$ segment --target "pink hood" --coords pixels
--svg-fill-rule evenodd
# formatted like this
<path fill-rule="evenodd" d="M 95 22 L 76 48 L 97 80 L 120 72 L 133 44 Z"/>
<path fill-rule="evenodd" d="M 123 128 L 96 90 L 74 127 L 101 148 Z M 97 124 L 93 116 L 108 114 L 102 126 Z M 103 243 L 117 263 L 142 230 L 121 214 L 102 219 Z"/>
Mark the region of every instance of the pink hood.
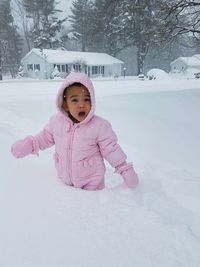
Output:
<path fill-rule="evenodd" d="M 74 83 L 80 83 L 84 85 L 88 90 L 90 94 L 91 100 L 91 109 L 87 117 L 83 121 L 78 124 L 81 124 L 87 122 L 93 117 L 95 108 L 95 96 L 94 89 L 93 85 L 91 81 L 87 75 L 82 73 L 70 73 L 65 79 L 61 85 L 61 86 L 58 92 L 56 100 L 56 104 L 59 111 L 60 112 L 66 116 L 68 117 L 68 114 L 62 109 L 63 97 L 64 90 L 68 87 Z"/>

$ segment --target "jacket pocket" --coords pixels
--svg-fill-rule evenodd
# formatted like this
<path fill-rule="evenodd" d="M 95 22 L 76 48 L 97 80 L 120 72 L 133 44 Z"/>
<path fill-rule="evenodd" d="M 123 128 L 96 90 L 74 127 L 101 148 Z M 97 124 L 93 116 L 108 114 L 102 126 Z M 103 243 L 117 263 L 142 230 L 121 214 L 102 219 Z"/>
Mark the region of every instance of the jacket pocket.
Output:
<path fill-rule="evenodd" d="M 85 158 L 79 161 L 78 164 L 78 174 L 79 178 L 89 178 L 89 177 L 94 175 L 96 173 L 97 167 L 97 163 L 95 157 L 93 158 Z"/>
<path fill-rule="evenodd" d="M 59 177 L 61 177 L 62 170 L 62 166 L 60 157 L 58 153 L 56 151 L 54 155 L 55 156 L 53 156 L 56 169 Z"/>

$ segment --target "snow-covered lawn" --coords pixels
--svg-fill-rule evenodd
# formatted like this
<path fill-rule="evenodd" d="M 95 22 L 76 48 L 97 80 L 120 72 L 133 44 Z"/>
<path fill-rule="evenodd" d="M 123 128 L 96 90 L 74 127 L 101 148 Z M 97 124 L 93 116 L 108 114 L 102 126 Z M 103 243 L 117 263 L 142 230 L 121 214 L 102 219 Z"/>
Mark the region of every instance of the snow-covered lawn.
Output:
<path fill-rule="evenodd" d="M 0 245 L 0 266 L 5 267 L 164 267 L 200 267 L 200 80 L 169 80 L 138 81 L 126 78 L 117 80 L 94 80 L 97 99 L 97 114 L 106 118 L 110 121 L 118 135 L 119 142 L 128 155 L 129 161 L 133 161 L 140 178 L 140 185 L 133 191 L 123 187 L 121 178 L 115 174 L 108 164 L 107 169 L 105 190 L 93 192 L 67 187 L 57 178 L 52 158 L 53 148 L 42 152 L 39 157 L 33 156 L 18 160 L 12 157 L 10 153 L 10 146 L 14 141 L 27 135 L 34 134 L 41 130 L 52 114 L 56 111 L 55 104 L 55 97 L 61 81 L 50 81 L 24 82 L 20 81 L 0 83 Z"/>

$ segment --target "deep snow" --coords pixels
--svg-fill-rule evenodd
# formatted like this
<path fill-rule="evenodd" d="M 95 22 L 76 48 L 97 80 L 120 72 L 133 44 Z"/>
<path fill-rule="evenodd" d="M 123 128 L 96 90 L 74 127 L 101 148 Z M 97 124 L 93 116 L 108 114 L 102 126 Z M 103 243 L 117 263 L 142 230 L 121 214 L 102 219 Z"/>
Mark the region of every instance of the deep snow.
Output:
<path fill-rule="evenodd" d="M 19 160 L 12 157 L 10 153 L 10 146 L 14 141 L 27 135 L 34 134 L 41 130 L 52 114 L 56 111 L 55 104 L 55 98 L 60 81 L 16 81 L 0 83 L 0 136 L 1 140 L 0 159 L 0 266 L 5 267 L 80 267 L 200 267 L 200 170 L 199 166 L 200 152 L 200 84 L 199 80 L 170 79 L 147 81 L 139 81 L 127 78 L 115 80 L 110 79 L 94 80 L 97 99 L 97 114 L 106 118 L 110 121 L 118 135 L 119 142 L 128 155 L 128 159 L 133 162 L 140 179 L 140 185 L 134 190 L 125 188 L 120 177 L 114 174 L 111 167 L 107 164 L 106 183 L 106 190 L 91 192 L 66 186 L 57 179 L 52 158 L 53 148 L 42 152 L 39 157 L 32 156 Z"/>

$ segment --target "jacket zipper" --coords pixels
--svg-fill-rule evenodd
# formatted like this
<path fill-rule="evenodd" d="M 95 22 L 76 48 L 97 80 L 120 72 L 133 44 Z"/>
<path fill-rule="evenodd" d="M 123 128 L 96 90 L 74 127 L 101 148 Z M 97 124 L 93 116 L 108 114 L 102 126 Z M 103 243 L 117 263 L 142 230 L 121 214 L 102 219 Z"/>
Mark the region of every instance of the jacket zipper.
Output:
<path fill-rule="evenodd" d="M 74 125 L 72 128 L 72 133 L 71 131 L 70 137 L 68 151 L 68 162 L 69 178 L 70 184 L 73 185 L 72 172 L 72 148 L 74 136 L 74 133 L 76 128 Z"/>

